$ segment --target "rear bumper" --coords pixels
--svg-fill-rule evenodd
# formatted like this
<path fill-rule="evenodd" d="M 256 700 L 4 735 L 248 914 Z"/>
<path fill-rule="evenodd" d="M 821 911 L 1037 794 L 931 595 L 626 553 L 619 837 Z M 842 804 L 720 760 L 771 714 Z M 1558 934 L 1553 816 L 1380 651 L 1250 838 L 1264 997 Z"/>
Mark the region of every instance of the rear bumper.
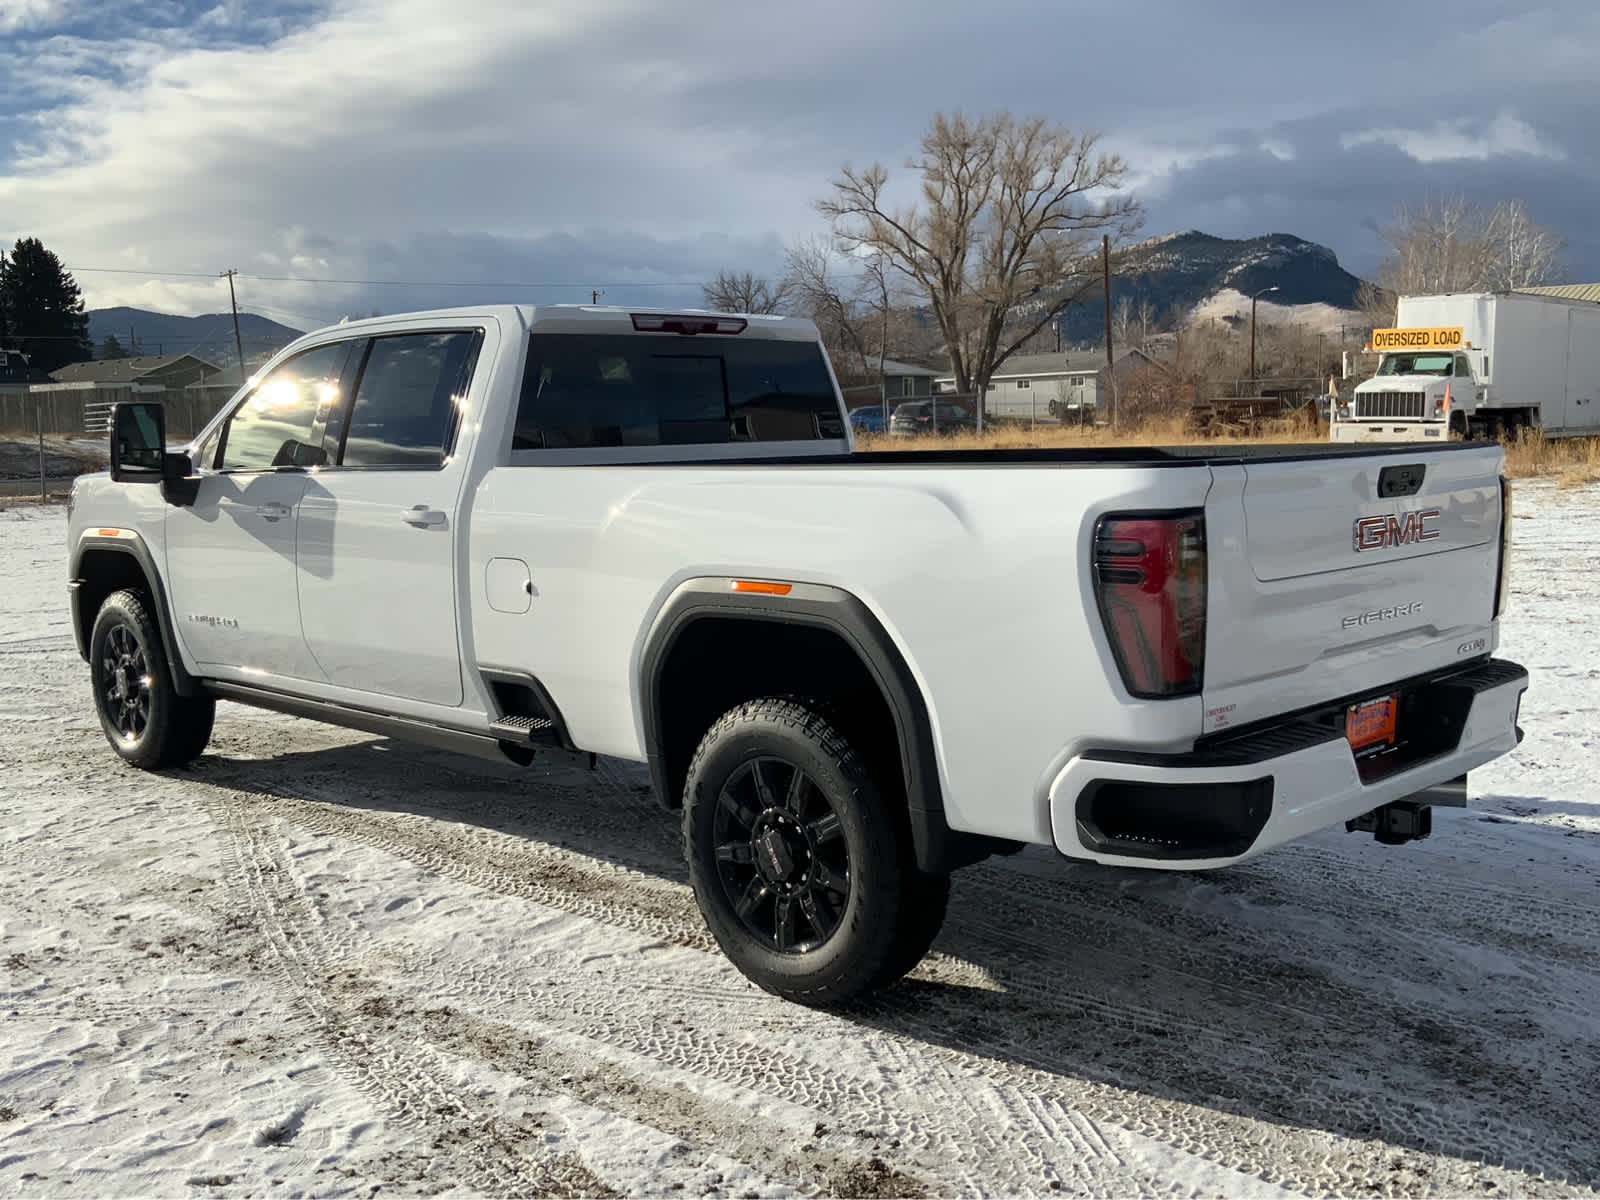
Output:
<path fill-rule="evenodd" d="M 1189 753 L 1162 755 L 1120 751 L 1088 752 L 1069 761 L 1049 788 L 1052 837 L 1065 856 L 1108 863 L 1166 869 L 1204 869 L 1230 865 L 1454 779 L 1514 748 L 1522 737 L 1515 720 L 1529 678 L 1522 666 L 1502 660 L 1486 660 L 1466 669 L 1397 684 L 1410 729 L 1392 754 L 1358 761 L 1345 737 L 1342 717 L 1353 697 L 1222 739 L 1209 739 Z"/>
<path fill-rule="evenodd" d="M 1435 422 L 1372 419 L 1355 421 L 1349 420 L 1334 422 L 1331 426 L 1331 442 L 1342 443 L 1421 441 L 1447 441 L 1449 436 L 1447 424 L 1443 421 Z"/>

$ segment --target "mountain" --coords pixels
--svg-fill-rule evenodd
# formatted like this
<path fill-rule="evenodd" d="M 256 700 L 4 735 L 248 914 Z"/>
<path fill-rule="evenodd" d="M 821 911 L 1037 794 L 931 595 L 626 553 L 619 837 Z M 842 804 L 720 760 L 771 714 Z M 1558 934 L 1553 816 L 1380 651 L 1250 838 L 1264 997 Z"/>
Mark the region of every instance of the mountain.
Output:
<path fill-rule="evenodd" d="M 1250 239 L 1225 239 L 1191 230 L 1143 241 L 1113 254 L 1113 303 L 1127 297 L 1135 307 L 1147 300 L 1159 320 L 1177 308 L 1189 313 L 1221 293 L 1234 292 L 1247 297 L 1268 288 L 1278 288 L 1261 300 L 1282 307 L 1316 305 L 1341 310 L 1354 309 L 1361 280 L 1341 267 L 1332 249 L 1289 234 L 1277 233 Z M 1072 306 L 1063 316 L 1064 340 L 1074 345 L 1104 345 L 1104 310 L 1099 289 L 1092 297 Z"/>
<path fill-rule="evenodd" d="M 148 354 L 190 353 L 221 367 L 234 367 L 237 356 L 232 315 L 224 313 L 187 317 L 126 307 L 89 310 L 89 332 L 96 349 L 108 335 L 114 336 L 127 352 L 134 352 L 129 339 L 137 339 L 140 353 Z M 303 332 L 252 313 L 239 313 L 239 334 L 247 361 L 256 362 L 295 339 Z"/>

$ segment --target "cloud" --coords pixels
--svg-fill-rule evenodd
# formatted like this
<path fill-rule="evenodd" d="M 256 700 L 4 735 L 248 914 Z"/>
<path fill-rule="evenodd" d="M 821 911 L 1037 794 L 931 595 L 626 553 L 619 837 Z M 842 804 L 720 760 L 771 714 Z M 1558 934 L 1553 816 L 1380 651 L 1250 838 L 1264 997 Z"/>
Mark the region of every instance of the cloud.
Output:
<path fill-rule="evenodd" d="M 1558 157 L 1506 154 L 1483 157 L 1449 157 L 1423 163 L 1387 139 L 1349 139 L 1342 131 L 1354 116 L 1365 128 L 1377 128 L 1371 112 L 1338 113 L 1268 131 L 1268 137 L 1294 143 L 1296 155 L 1287 161 L 1252 147 L 1176 170 L 1149 203 L 1146 228 L 1154 232 L 1177 227 L 1196 227 L 1220 236 L 1245 237 L 1273 230 L 1291 232 L 1334 248 L 1349 271 L 1373 277 L 1385 250 L 1376 230 L 1390 222 L 1401 207 L 1431 196 L 1459 196 L 1486 207 L 1509 198 L 1523 199 L 1535 221 L 1554 227 L 1567 238 L 1566 261 L 1574 277 L 1600 279 L 1600 232 L 1584 214 L 1600 186 L 1600 164 L 1582 156 Z M 1560 97 L 1529 93 L 1531 102 L 1550 115 L 1542 122 L 1565 139 L 1584 119 L 1581 113 L 1560 119 Z M 1482 118 L 1478 127 L 1490 126 L 1493 118 Z"/>
<path fill-rule="evenodd" d="M 0 33 L 8 33 L 35 28 L 44 28 L 57 24 L 71 8 L 72 0 L 0 0 Z"/>
<path fill-rule="evenodd" d="M 722 268 L 776 272 L 783 244 L 827 232 L 813 206 L 843 162 L 886 164 L 896 193 L 915 197 L 905 163 L 935 110 L 1043 112 L 1123 153 L 1148 208 L 1147 234 L 1194 227 L 1233 237 L 1283 229 L 1326 242 L 1357 264 L 1374 250 L 1370 226 L 1428 189 L 1523 197 L 1537 218 L 1563 224 L 1579 268 L 1600 277 L 1584 202 L 1597 188 L 1585 147 L 1600 116 L 1596 63 L 1600 10 L 1591 0 L 1553 0 L 1522 13 L 1497 0 L 1418 0 L 1407 18 L 1440 32 L 1436 50 L 1460 69 L 1418 71 L 1416 40 L 1373 36 L 1393 2 L 1351 0 L 1337 11 L 1282 5 L 1267 20 L 1254 0 L 1081 0 L 1068 22 L 1045 0 L 994 0 L 982 10 L 956 0 L 814 0 L 803 8 L 690 0 L 475 0 L 470 9 L 415 0 L 0 0 L 0 237 L 39 236 L 79 272 L 89 303 L 215 311 L 227 298 L 216 272 L 237 266 L 242 300 L 311 318 L 483 298 L 584 299 L 592 286 L 625 303 L 699 297 L 694 283 Z M 466 282 L 471 288 L 296 282 L 268 278 Z M 1161 31 L 1130 49 L 1129 29 Z M 516 297 L 489 285 L 532 284 Z"/>
<path fill-rule="evenodd" d="M 1427 129 L 1401 127 L 1369 130 L 1342 136 L 1341 145 L 1346 149 L 1376 143 L 1394 145 L 1419 163 L 1431 163 L 1470 159 L 1482 160 L 1503 155 L 1521 155 L 1558 160 L 1567 158 L 1566 150 L 1547 141 L 1528 123 L 1507 112 L 1502 112 L 1474 131 L 1471 120 L 1438 121 Z"/>

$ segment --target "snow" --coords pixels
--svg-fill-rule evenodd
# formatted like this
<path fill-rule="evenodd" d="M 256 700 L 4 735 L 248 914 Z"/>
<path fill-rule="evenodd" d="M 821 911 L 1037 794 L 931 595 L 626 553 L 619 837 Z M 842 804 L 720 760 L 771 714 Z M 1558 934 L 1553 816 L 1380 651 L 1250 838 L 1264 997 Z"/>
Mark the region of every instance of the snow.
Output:
<path fill-rule="evenodd" d="M 1323 303 L 1284 305 L 1262 298 L 1257 301 L 1256 318 L 1259 326 L 1293 325 L 1331 336 L 1338 336 L 1344 332 L 1366 328 L 1362 323 L 1367 319 L 1360 312 Z M 1223 288 L 1195 306 L 1190 316 L 1193 321 L 1225 320 L 1234 322 L 1250 320 L 1251 298 L 1235 288 Z"/>
<path fill-rule="evenodd" d="M 936 953 L 905 983 L 847 1014 L 812 1013 L 751 988 L 712 947 L 684 881 L 673 818 L 656 808 L 635 765 L 521 772 L 225 704 L 210 751 L 194 768 L 152 776 L 123 767 L 103 743 L 67 624 L 60 507 L 0 512 L 0 714 L 0 1196 L 689 1195 L 1592 1195 L 1599 1178 L 1600 902 L 1600 653 L 1593 586 L 1600 564 L 1600 490 L 1519 484 L 1512 600 L 1499 652 L 1530 667 L 1522 747 L 1472 776 L 1469 808 L 1437 811 L 1431 840 L 1396 849 L 1335 830 L 1222 873 L 1152 874 L 1067 863 L 1038 850 L 962 872 Z"/>

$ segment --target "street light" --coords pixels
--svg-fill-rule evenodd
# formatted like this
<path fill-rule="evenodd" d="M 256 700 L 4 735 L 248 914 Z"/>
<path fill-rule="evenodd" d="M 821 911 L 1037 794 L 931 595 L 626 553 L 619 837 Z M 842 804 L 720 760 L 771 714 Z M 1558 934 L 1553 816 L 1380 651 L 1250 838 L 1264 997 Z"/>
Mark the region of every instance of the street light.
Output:
<path fill-rule="evenodd" d="M 1276 284 L 1259 291 L 1251 296 L 1250 356 L 1250 378 L 1253 390 L 1257 379 L 1256 366 L 1256 307 L 1258 298 L 1262 295 L 1271 293 L 1280 290 Z"/>

